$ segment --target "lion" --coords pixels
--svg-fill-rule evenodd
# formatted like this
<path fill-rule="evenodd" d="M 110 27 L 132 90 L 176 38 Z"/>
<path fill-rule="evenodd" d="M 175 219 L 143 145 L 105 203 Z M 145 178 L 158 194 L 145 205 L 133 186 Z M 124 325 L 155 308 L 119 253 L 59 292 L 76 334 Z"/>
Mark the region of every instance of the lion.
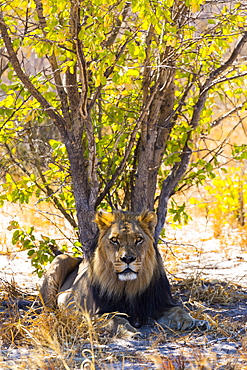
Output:
<path fill-rule="evenodd" d="M 151 320 L 157 321 L 161 325 L 180 330 L 192 329 L 196 327 L 206 329 L 210 326 L 206 321 L 196 319 L 174 302 L 160 252 L 154 242 L 153 235 L 157 220 L 156 214 L 148 210 L 138 214 L 116 210 L 110 213 L 103 211 L 97 212 L 95 219 L 99 232 L 94 252 L 88 262 L 62 253 L 57 255 L 51 264 L 44 278 L 40 291 L 44 304 L 49 307 L 70 307 L 89 311 L 91 315 L 98 315 L 118 313 L 114 318 L 114 326 L 123 325 L 131 332 L 137 332 L 136 328 L 145 325 Z"/>

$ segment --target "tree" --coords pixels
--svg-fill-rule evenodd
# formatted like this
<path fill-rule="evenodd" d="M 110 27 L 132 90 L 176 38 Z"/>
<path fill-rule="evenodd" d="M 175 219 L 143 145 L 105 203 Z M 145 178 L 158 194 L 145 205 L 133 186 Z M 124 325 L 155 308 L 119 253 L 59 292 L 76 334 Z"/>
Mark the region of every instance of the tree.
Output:
<path fill-rule="evenodd" d="M 155 238 L 156 243 L 165 222 L 169 198 L 178 190 L 202 181 L 208 175 L 213 176 L 213 166 L 218 163 L 217 154 L 221 147 L 207 151 L 199 139 L 208 136 L 211 129 L 235 113 L 241 125 L 246 104 L 246 92 L 243 87 L 247 71 L 241 53 L 247 42 L 245 7 L 240 1 L 223 2 L 190 0 L 169 0 L 158 2 L 138 0 L 126 1 L 110 0 L 106 3 L 99 0 L 25 0 L 21 2 L 14 0 L 5 0 L 1 6 L 0 28 L 1 32 L 1 73 L 5 82 L 0 87 L 3 93 L 1 112 L 2 117 L 1 138 L 4 148 L 4 167 L 9 160 L 22 171 L 25 190 L 21 190 L 15 179 L 14 194 L 20 201 L 20 193 L 26 202 L 35 190 L 37 195 L 46 194 L 74 227 L 78 224 L 80 240 L 87 258 L 90 254 L 96 230 L 93 220 L 96 207 L 123 207 L 136 212 L 146 209 L 156 210 L 158 217 Z M 48 165 L 38 156 L 33 139 L 34 132 L 45 125 L 50 127 L 41 147 L 49 152 Z M 28 141 L 28 153 L 35 158 L 33 163 L 16 156 L 16 140 L 21 145 Z M 227 110 L 221 115 L 213 116 L 214 102 L 227 100 Z M 13 175 L 8 174 L 2 201 L 10 189 L 13 201 Z M 242 158 L 246 158 L 246 146 L 236 146 L 232 149 Z M 73 190 L 77 219 L 72 215 L 70 184 Z M 199 149 L 203 154 L 197 161 L 192 155 Z"/>

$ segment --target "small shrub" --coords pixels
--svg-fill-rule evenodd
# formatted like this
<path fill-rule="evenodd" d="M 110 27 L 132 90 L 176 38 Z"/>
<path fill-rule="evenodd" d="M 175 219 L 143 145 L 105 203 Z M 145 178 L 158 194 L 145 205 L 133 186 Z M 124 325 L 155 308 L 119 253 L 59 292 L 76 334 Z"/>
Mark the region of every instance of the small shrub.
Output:
<path fill-rule="evenodd" d="M 218 172 L 214 179 L 205 187 L 207 200 L 199 204 L 199 200 L 194 198 L 191 199 L 191 203 L 198 204 L 199 207 L 205 210 L 210 219 L 212 220 L 214 232 L 214 236 L 218 237 L 222 235 L 225 226 L 233 228 L 240 226 L 244 228 L 246 215 L 245 205 L 247 202 L 247 174 L 244 165 L 236 167 L 229 167 Z"/>
<path fill-rule="evenodd" d="M 59 249 L 55 239 L 52 239 L 46 236 L 42 235 L 37 239 L 34 233 L 34 227 L 30 227 L 27 229 L 22 228 L 17 221 L 13 221 L 8 228 L 8 230 L 14 230 L 12 237 L 12 244 L 18 246 L 22 250 L 26 250 L 32 264 L 35 268 L 35 272 L 41 277 L 45 271 L 45 266 L 49 263 L 54 259 L 54 255 L 53 251 Z M 66 246 L 64 246 L 60 249 L 66 250 Z"/>

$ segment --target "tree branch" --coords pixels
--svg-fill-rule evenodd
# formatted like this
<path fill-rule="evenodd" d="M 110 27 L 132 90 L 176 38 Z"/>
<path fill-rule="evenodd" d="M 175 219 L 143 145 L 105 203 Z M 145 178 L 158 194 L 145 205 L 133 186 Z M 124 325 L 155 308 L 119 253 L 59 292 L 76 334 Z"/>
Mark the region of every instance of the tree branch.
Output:
<path fill-rule="evenodd" d="M 34 86 L 27 75 L 23 72 L 16 54 L 13 48 L 11 40 L 8 34 L 7 27 L 5 23 L 1 14 L 0 15 L 0 29 L 3 40 L 9 56 L 10 61 L 14 69 L 17 76 L 21 81 L 25 87 L 30 93 L 41 105 L 47 113 L 48 115 L 54 122 L 60 131 L 62 136 L 65 138 L 67 137 L 67 133 L 65 129 L 66 124 L 62 116 L 55 112 L 55 110 Z"/>
<path fill-rule="evenodd" d="M 34 158 L 36 163 L 36 167 L 37 169 L 44 186 L 44 189 L 35 179 L 35 184 L 40 191 L 46 195 L 46 196 L 51 198 L 53 203 L 55 206 L 63 215 L 71 225 L 73 228 L 77 228 L 77 225 L 74 219 L 65 209 L 59 201 L 57 197 L 54 196 L 55 192 L 47 185 L 47 182 L 40 168 L 40 164 L 36 162 L 36 157 L 34 154 Z M 21 162 L 16 160 L 13 155 L 7 143 L 4 143 L 5 147 L 7 150 L 13 164 L 17 165 L 29 178 L 32 174 L 28 171 L 27 167 L 22 165 Z M 33 148 L 33 144 L 29 142 L 29 146 L 30 144 L 31 151 L 35 153 L 35 149 Z"/>
<path fill-rule="evenodd" d="M 229 68 L 237 58 L 243 47 L 246 44 L 247 40 L 247 31 L 246 31 L 235 47 L 230 56 L 225 63 L 223 63 L 220 67 L 213 71 L 212 71 L 202 87 L 200 93 L 199 98 L 197 102 L 194 107 L 194 110 L 190 125 L 193 129 L 197 127 L 200 117 L 201 112 L 205 104 L 205 103 L 209 89 L 213 86 L 212 84 L 216 78 Z"/>
<path fill-rule="evenodd" d="M 240 110 L 244 107 L 245 104 L 246 106 L 246 101 L 244 102 L 236 107 L 235 107 L 221 116 L 214 120 L 211 125 L 211 128 L 215 128 L 216 127 L 224 120 Z"/>
<path fill-rule="evenodd" d="M 213 87 L 224 82 L 233 81 L 231 80 L 236 80 L 238 78 L 245 77 L 247 74 L 247 72 L 246 72 L 233 76 L 229 77 L 225 77 L 214 81 L 208 86 L 206 90 L 209 90 Z"/>
<path fill-rule="evenodd" d="M 235 60 L 236 60 L 244 46 L 247 41 L 247 31 L 245 31 L 242 37 L 236 45 L 232 52 L 230 56 L 225 63 L 224 63 L 218 68 L 210 73 L 208 80 L 209 81 L 215 80 L 218 76 L 224 72 L 228 67 L 232 65 Z"/>
<path fill-rule="evenodd" d="M 157 214 L 158 214 L 158 223 L 156 227 L 155 234 L 155 241 L 157 244 L 159 235 L 163 227 L 166 218 L 168 201 L 173 191 L 184 174 L 185 173 L 192 153 L 187 144 L 190 140 L 192 130 L 198 126 L 199 121 L 201 113 L 206 101 L 208 92 L 213 85 L 214 80 L 229 68 L 237 58 L 243 47 L 247 41 L 247 32 L 245 32 L 243 36 L 237 44 L 229 57 L 226 62 L 222 64 L 219 68 L 211 72 L 208 78 L 205 82 L 200 91 L 199 97 L 195 105 L 190 125 L 192 129 L 188 136 L 187 142 L 184 147 L 183 153 L 181 158 L 181 162 L 175 163 L 171 172 L 169 176 L 163 182 L 160 196 Z"/>
<path fill-rule="evenodd" d="M 155 242 L 157 243 L 160 234 L 164 225 L 165 219 L 166 219 L 167 209 L 169 199 L 178 183 L 182 177 L 184 173 L 185 173 L 189 163 L 192 152 L 186 143 L 183 150 L 181 157 L 181 161 L 175 163 L 170 173 L 167 178 L 163 182 L 161 192 L 159 199 L 159 201 L 157 213 L 158 217 L 158 222 L 155 231 Z"/>
<path fill-rule="evenodd" d="M 88 115 L 87 108 L 88 80 L 86 63 L 83 51 L 83 46 L 81 41 L 79 38 L 79 34 L 81 26 L 80 25 L 80 11 L 79 4 L 81 3 L 75 0 L 70 0 L 71 5 L 70 14 L 70 26 L 71 34 L 75 43 L 76 52 L 79 69 L 80 74 L 81 88 L 80 98 L 79 105 L 79 109 L 82 119 L 86 119 Z"/>
<path fill-rule="evenodd" d="M 105 70 L 104 75 L 104 76 L 106 79 L 110 77 L 111 74 L 114 70 L 115 66 L 123 53 L 126 47 L 131 40 L 135 38 L 136 32 L 135 34 L 128 38 L 120 48 L 120 49 L 117 53 L 116 51 L 115 59 L 114 63 Z M 96 89 L 96 90 L 90 101 L 88 108 L 90 111 L 94 106 L 96 101 L 99 96 L 103 86 L 101 83 Z"/>
<path fill-rule="evenodd" d="M 119 34 L 127 16 L 128 12 L 130 8 L 130 3 L 127 1 L 124 6 L 121 16 L 122 19 L 117 18 L 116 24 L 112 31 L 111 32 L 107 40 L 104 40 L 102 44 L 104 46 L 102 47 L 108 48 L 113 45 L 116 39 Z M 109 14 L 113 9 L 112 9 L 114 6 L 108 9 Z"/>
<path fill-rule="evenodd" d="M 96 146 L 93 127 L 91 118 L 88 113 L 87 101 L 88 89 L 88 76 L 86 62 L 83 50 L 83 46 L 81 40 L 79 39 L 80 23 L 80 15 L 79 4 L 77 1 L 71 0 L 70 25 L 71 23 L 71 33 L 75 42 L 76 51 L 78 64 L 79 68 L 81 85 L 81 91 L 80 95 L 76 94 L 76 96 L 79 96 L 79 106 L 75 109 L 78 110 L 81 117 L 77 117 L 73 124 L 74 131 L 77 132 L 78 131 L 78 127 L 82 126 L 82 121 L 85 128 L 88 144 L 88 165 L 87 167 L 88 181 L 90 185 L 89 206 L 90 208 L 94 208 L 95 202 L 98 196 L 99 184 L 97 176 L 97 165 L 98 163 L 96 151 Z M 79 120 L 81 122 L 76 122 Z"/>
<path fill-rule="evenodd" d="M 139 118 L 135 127 L 130 136 L 129 142 L 127 148 L 126 148 L 124 156 L 119 166 L 115 172 L 112 177 L 108 182 L 96 201 L 96 207 L 99 205 L 111 188 L 114 184 L 117 179 L 121 174 L 125 167 L 128 159 L 130 155 L 135 142 L 136 136 L 149 110 L 149 109 L 158 87 L 158 83 L 154 88 L 153 92 L 149 99 L 149 100 L 146 105 L 141 111 L 142 112 Z"/>
<path fill-rule="evenodd" d="M 54 52 L 51 55 L 47 57 L 50 63 L 54 77 L 55 83 L 56 88 L 60 99 L 63 116 L 65 119 L 68 128 L 71 127 L 71 118 L 70 118 L 68 102 L 67 98 L 67 94 L 64 88 L 63 89 L 63 85 L 56 58 Z M 47 24 L 45 18 L 43 14 L 43 6 L 41 1 L 39 0 L 33 0 L 35 1 L 38 17 L 43 34 L 46 39 L 47 33 L 45 30 L 45 27 L 47 27 Z"/>

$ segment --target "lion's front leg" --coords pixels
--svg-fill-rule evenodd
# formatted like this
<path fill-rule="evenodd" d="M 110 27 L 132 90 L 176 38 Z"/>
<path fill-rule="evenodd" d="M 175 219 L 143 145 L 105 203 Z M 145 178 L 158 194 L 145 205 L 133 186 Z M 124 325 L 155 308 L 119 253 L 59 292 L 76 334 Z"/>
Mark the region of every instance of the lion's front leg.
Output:
<path fill-rule="evenodd" d="M 163 312 L 162 316 L 157 320 L 159 324 L 169 327 L 173 329 L 184 331 L 182 330 L 189 330 L 193 329 L 197 327 L 202 329 L 203 330 L 207 330 L 210 326 L 208 322 L 204 320 L 201 320 L 195 319 L 188 313 L 183 309 L 180 307 L 174 307 L 164 312 Z"/>
<path fill-rule="evenodd" d="M 81 260 L 70 256 L 65 254 L 60 254 L 53 260 L 48 270 L 45 275 L 43 282 L 40 288 L 40 292 L 43 302 L 46 306 L 51 308 L 55 308 L 57 303 L 57 296 L 60 288 L 63 283 L 68 275 L 80 264 Z"/>

